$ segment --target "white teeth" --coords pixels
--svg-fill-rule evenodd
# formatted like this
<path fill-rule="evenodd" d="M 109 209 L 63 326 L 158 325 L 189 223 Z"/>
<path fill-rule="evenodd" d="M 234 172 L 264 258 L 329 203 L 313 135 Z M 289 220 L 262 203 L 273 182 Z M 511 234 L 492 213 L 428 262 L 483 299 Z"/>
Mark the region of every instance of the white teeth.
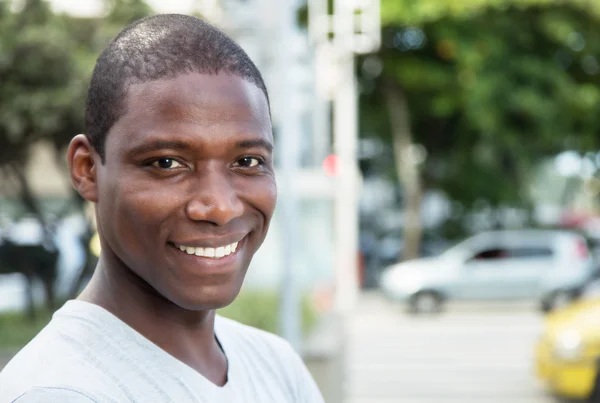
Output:
<path fill-rule="evenodd" d="M 221 258 L 225 256 L 228 256 L 236 251 L 239 243 L 235 242 L 232 244 L 216 248 L 208 247 L 195 247 L 180 245 L 174 245 L 183 252 L 192 255 L 211 258 Z"/>

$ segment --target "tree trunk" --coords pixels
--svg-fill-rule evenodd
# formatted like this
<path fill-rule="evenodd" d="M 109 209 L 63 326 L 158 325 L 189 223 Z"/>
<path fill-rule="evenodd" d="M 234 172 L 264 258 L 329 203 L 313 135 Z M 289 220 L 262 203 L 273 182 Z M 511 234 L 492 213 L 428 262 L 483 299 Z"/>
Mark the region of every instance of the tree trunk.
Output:
<path fill-rule="evenodd" d="M 404 245 L 400 259 L 407 260 L 419 257 L 419 253 L 423 230 L 421 215 L 422 193 L 422 186 L 418 163 L 412 157 L 414 153 L 414 147 L 410 125 L 409 110 L 403 90 L 395 82 L 387 82 L 385 88 L 386 102 L 390 118 L 393 142 L 393 148 L 396 170 L 402 190 L 404 206 L 404 218 L 403 239 Z"/>
<path fill-rule="evenodd" d="M 9 166 L 10 170 L 12 171 L 14 176 L 19 183 L 20 187 L 20 199 L 22 203 L 27 209 L 31 213 L 34 215 L 41 225 L 45 232 L 47 229 L 47 224 L 44 216 L 39 206 L 35 196 L 29 184 L 29 182 L 25 174 L 22 169 L 15 166 Z"/>
<path fill-rule="evenodd" d="M 29 213 L 33 214 L 40 224 L 43 236 L 42 245 L 49 250 L 56 250 L 57 247 L 54 238 L 56 229 L 54 226 L 55 222 L 49 223 L 47 220 L 31 187 L 28 179 L 23 169 L 12 165 L 11 169 L 20 186 L 20 200 L 27 209 Z"/>

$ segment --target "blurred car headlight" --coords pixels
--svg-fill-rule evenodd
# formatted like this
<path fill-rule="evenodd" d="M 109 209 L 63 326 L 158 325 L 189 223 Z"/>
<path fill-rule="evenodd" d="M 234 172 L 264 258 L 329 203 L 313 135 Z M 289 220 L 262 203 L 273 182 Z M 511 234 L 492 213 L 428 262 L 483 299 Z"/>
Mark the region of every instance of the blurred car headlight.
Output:
<path fill-rule="evenodd" d="M 553 350 L 554 356 L 560 360 L 569 361 L 575 361 L 581 359 L 584 349 L 584 342 L 580 333 L 575 330 L 567 330 L 558 334 L 554 341 Z"/>
<path fill-rule="evenodd" d="M 392 269 L 384 273 L 382 277 L 383 285 L 390 289 L 401 291 L 406 293 L 415 291 L 420 288 L 422 283 L 421 279 L 414 275 L 405 273 L 401 270 L 396 270 Z"/>

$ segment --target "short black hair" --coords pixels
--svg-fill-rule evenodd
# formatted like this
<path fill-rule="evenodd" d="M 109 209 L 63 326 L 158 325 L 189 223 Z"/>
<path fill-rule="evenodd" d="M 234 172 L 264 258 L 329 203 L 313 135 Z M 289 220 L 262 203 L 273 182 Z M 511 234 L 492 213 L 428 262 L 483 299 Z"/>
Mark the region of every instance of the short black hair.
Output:
<path fill-rule="evenodd" d="M 125 28 L 113 39 L 99 57 L 95 66 L 88 91 L 85 112 L 85 126 L 86 134 L 92 146 L 104 162 L 105 158 L 105 142 L 108 132 L 118 119 L 125 114 L 125 103 L 128 87 L 133 84 L 143 83 L 165 78 L 173 78 L 181 74 L 194 73 L 215 75 L 222 72 L 240 77 L 257 86 L 265 95 L 269 104 L 268 91 L 259 70 L 244 50 L 233 40 L 214 26 L 196 17 L 179 14 L 158 14 L 138 20 Z"/>

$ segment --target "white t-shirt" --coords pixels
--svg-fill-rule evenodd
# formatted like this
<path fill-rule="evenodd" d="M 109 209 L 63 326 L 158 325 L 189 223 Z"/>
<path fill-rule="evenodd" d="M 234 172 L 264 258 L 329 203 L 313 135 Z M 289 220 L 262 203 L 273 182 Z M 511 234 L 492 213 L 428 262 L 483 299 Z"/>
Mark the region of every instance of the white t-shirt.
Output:
<path fill-rule="evenodd" d="M 9 363 L 0 374 L 0 403 L 60 402 L 65 403 L 124 403 L 128 402 L 151 403 L 173 402 L 224 403 L 322 403 L 323 399 L 315 383 L 300 358 L 286 341 L 274 335 L 219 316 L 215 320 L 215 334 L 228 360 L 228 382 L 222 387 L 217 386 L 193 369 L 164 351 L 106 310 L 94 304 L 71 300 L 55 313 L 50 323 L 26 346 Z"/>

